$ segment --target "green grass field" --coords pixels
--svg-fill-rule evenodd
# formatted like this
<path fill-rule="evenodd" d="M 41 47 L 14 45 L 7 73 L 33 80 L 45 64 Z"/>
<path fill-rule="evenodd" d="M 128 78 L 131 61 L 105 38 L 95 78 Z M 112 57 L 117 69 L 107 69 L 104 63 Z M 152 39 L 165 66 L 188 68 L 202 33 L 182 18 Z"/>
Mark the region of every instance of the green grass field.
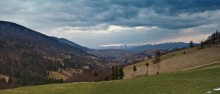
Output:
<path fill-rule="evenodd" d="M 95 82 L 91 82 L 87 83 L 86 82 L 80 83 L 54 84 L 46 85 L 21 87 L 13 89 L 2 90 L 1 89 L 0 94 L 203 94 L 208 91 L 212 91 L 212 94 L 216 94 L 220 93 L 220 92 L 214 91 L 213 92 L 213 88 L 217 88 L 220 87 L 220 68 L 215 68 L 213 69 L 199 70 L 179 72 L 166 74 L 157 75 L 149 76 L 143 76 L 130 79 L 121 80 L 117 81 Z"/>

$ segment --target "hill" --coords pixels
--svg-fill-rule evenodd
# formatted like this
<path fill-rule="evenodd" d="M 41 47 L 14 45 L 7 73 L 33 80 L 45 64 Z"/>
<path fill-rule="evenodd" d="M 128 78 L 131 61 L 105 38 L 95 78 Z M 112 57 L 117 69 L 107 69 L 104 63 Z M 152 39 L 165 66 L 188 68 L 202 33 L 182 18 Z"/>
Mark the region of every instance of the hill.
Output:
<path fill-rule="evenodd" d="M 190 68 L 203 65 L 206 64 L 210 64 L 217 61 L 220 61 L 220 46 L 218 45 L 213 45 L 209 47 L 207 46 L 203 49 L 199 49 L 199 47 L 190 48 L 178 51 L 177 51 L 164 55 L 161 56 L 161 61 L 159 64 L 160 69 L 160 73 L 166 73 L 179 71 Z M 133 73 L 133 66 L 136 65 L 137 69 L 136 75 L 145 75 L 147 70 L 146 66 L 145 65 L 147 61 L 150 64 L 149 69 L 149 75 L 155 75 L 158 69 L 158 65 L 153 63 L 153 59 L 148 59 L 148 60 L 137 63 L 133 65 L 126 66 L 124 69 L 125 73 L 125 78 L 131 78 Z"/>
<path fill-rule="evenodd" d="M 130 79 L 116 81 L 98 82 L 91 82 L 87 83 L 87 82 L 78 83 L 56 84 L 46 85 L 34 86 L 22 87 L 13 89 L 1 90 L 0 91 L 1 94 L 43 94 L 96 94 L 203 94 L 207 92 L 211 92 L 213 94 L 217 94 L 220 92 L 212 90 L 215 88 L 219 88 L 220 78 L 219 74 L 219 70 L 220 68 L 214 68 L 212 69 L 198 70 L 192 71 L 188 71 L 173 73 L 165 74 L 150 76 L 146 76 L 138 77 Z"/>
<path fill-rule="evenodd" d="M 166 73 L 179 71 L 196 68 L 206 65 L 212 65 L 212 64 L 220 61 L 220 45 L 219 47 L 220 41 L 220 33 L 217 31 L 211 35 L 205 40 L 201 41 L 200 45 L 194 46 L 196 45 L 191 44 L 191 48 L 186 48 L 181 50 L 177 50 L 167 54 L 160 56 L 160 58 L 161 58 L 159 63 L 155 63 L 155 58 L 150 59 L 131 65 L 127 66 L 124 68 L 125 74 L 125 78 L 131 78 L 134 73 L 133 71 L 133 67 L 134 65 L 137 66 L 137 71 L 135 72 L 136 76 L 139 75 L 146 75 L 147 70 L 146 63 L 149 63 L 149 69 L 148 71 L 149 75 L 153 75 L 159 73 Z"/>
<path fill-rule="evenodd" d="M 75 48 L 82 49 L 80 50 L 87 51 L 92 50 L 92 49 L 85 47 L 82 46 L 75 43 L 64 38 L 58 38 L 54 37 L 55 39 L 62 43 L 67 44 Z"/>
<path fill-rule="evenodd" d="M 74 74 L 88 72 L 96 70 L 99 71 L 104 70 L 111 66 L 110 63 L 87 52 L 88 48 L 79 45 L 73 42 L 69 41 L 65 39 L 61 39 L 54 37 L 50 37 L 15 23 L 9 22 L 0 21 L 0 51 L 1 49 L 0 56 L 0 75 L 2 75 L 10 78 L 9 82 L 14 84 L 12 85 L 28 85 L 43 84 L 57 82 L 61 82 L 66 79 L 59 80 L 56 76 L 51 76 L 56 72 L 62 76 L 66 76 L 67 78 L 71 78 Z"/>

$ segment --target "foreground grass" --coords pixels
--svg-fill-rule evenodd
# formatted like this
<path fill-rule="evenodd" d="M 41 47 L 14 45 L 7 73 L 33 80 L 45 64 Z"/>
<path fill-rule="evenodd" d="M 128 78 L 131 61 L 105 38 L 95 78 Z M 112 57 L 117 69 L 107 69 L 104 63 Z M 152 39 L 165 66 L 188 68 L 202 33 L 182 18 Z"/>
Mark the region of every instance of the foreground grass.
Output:
<path fill-rule="evenodd" d="M 220 68 L 214 68 L 216 69 L 211 69 L 195 71 L 189 71 L 181 72 L 166 74 L 150 76 L 145 76 L 129 79 L 117 81 L 98 82 L 84 83 L 75 83 L 59 84 L 55 84 L 36 86 L 30 86 L 17 88 L 13 89 L 2 90 L 1 89 L 0 94 L 203 94 L 208 91 L 213 90 L 213 88 L 215 88 L 220 87 Z M 220 93 L 220 92 L 215 91 L 214 93 Z"/>

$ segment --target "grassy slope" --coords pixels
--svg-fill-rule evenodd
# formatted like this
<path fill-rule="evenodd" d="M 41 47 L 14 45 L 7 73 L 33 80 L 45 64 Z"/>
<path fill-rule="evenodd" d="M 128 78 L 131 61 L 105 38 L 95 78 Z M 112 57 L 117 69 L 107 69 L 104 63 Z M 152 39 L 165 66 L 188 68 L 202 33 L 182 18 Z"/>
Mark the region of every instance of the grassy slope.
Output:
<path fill-rule="evenodd" d="M 117 81 L 100 82 L 82 83 L 78 83 L 58 84 L 44 85 L 38 86 L 34 86 L 22 87 L 13 89 L 3 90 L 0 91 L 0 94 L 201 94 L 213 89 L 214 88 L 220 87 L 220 74 L 220 68 L 217 68 L 213 69 L 202 70 L 192 71 L 188 71 L 173 73 L 165 74 L 150 76 L 145 76 L 128 79 Z M 216 94 L 220 92 L 215 92 Z"/>
<path fill-rule="evenodd" d="M 166 55 L 161 56 L 162 62 L 161 60 L 160 67 L 160 71 L 161 73 L 165 73 L 174 72 L 186 69 L 198 66 L 205 64 L 211 63 L 216 61 L 220 61 L 220 47 L 218 46 L 214 46 L 212 47 L 207 47 L 203 49 L 200 50 L 199 51 L 197 47 L 191 49 L 187 49 L 171 53 L 170 53 Z M 152 65 L 152 60 L 148 60 L 135 64 L 137 68 L 136 76 L 137 75 L 145 75 L 146 73 L 146 68 L 145 63 L 148 62 L 150 63 L 149 70 L 149 74 L 152 75 L 156 74 L 157 69 L 157 65 L 153 64 Z M 131 66 L 127 66 L 124 68 L 125 74 L 125 78 L 131 78 L 131 76 L 133 73 L 133 65 L 129 65 Z M 184 50 L 186 53 L 187 54 L 183 54 Z"/>

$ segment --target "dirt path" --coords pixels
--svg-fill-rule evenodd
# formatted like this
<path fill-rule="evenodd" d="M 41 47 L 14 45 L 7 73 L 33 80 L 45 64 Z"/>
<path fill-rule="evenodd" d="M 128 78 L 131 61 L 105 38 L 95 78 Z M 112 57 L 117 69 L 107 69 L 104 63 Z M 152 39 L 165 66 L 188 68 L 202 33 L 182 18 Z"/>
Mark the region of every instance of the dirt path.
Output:
<path fill-rule="evenodd" d="M 217 61 L 210 63 L 198 66 L 186 69 L 180 71 L 186 71 L 198 68 L 210 65 L 218 63 L 220 63 L 220 61 Z"/>

